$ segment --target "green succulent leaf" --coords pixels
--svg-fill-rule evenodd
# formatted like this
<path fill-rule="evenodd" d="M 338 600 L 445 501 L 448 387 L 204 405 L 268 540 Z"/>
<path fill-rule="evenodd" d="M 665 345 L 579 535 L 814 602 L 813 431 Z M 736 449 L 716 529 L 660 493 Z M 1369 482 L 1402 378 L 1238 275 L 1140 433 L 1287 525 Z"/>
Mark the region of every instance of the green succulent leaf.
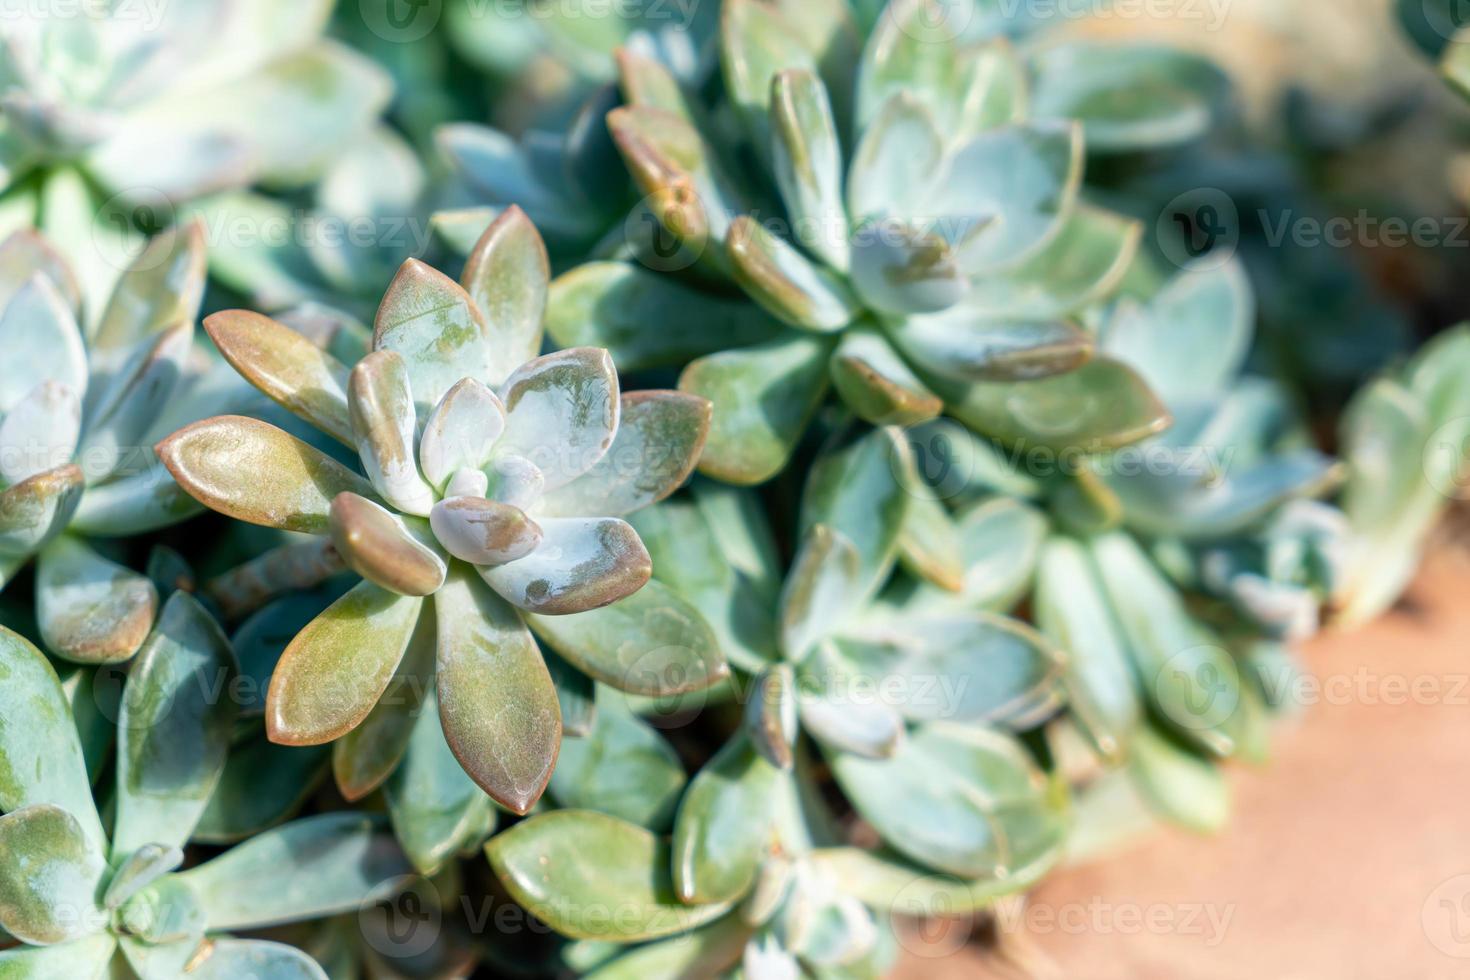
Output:
<path fill-rule="evenodd" d="M 932 111 L 911 92 L 899 91 L 885 102 L 876 118 L 866 129 L 853 157 L 848 173 L 847 196 L 848 211 L 853 221 L 858 222 L 888 214 L 905 215 L 919 213 L 944 160 L 945 141 Z"/>
<path fill-rule="evenodd" d="M 633 595 L 604 608 L 566 616 L 530 616 L 526 619 L 537 636 L 577 669 L 620 691 L 652 697 L 664 697 L 703 690 L 726 678 L 729 670 L 714 633 L 696 608 L 663 583 L 654 580 Z"/>
<path fill-rule="evenodd" d="M 739 963 L 742 951 L 753 930 L 737 916 L 729 915 L 707 926 L 696 929 L 685 935 L 641 946 L 588 973 L 588 980 L 638 980 L 652 976 L 686 977 L 715 976 Z"/>
<path fill-rule="evenodd" d="M 136 350 L 128 352 L 121 368 L 104 382 L 93 386 L 86 409 L 86 430 L 79 450 L 90 480 L 98 481 L 110 475 L 129 460 L 131 452 L 150 431 L 178 387 L 186 359 L 192 347 L 194 327 L 192 320 L 168 327 L 140 340 Z"/>
<path fill-rule="evenodd" d="M 947 310 L 961 301 L 969 286 L 951 243 L 939 234 L 894 218 L 866 221 L 853 235 L 852 283 L 868 306 L 878 311 L 897 317 Z"/>
<path fill-rule="evenodd" d="M 466 469 L 479 470 L 491 461 L 494 447 L 505 429 L 505 408 L 499 397 L 482 383 L 471 378 L 464 378 L 448 390 L 425 422 L 419 445 L 419 460 L 424 476 L 434 487 L 442 489 L 456 472 Z"/>
<path fill-rule="evenodd" d="M 208 940 L 203 950 L 208 954 L 189 968 L 188 976 L 193 980 L 228 980 L 240 977 L 267 977 L 271 980 L 326 980 L 327 974 L 310 956 L 296 948 L 282 943 L 260 940 L 244 940 L 221 938 Z"/>
<path fill-rule="evenodd" d="M 774 79 L 771 106 L 773 130 L 773 162 L 776 181 L 796 231 L 797 242 L 838 272 L 847 270 L 850 260 L 848 234 L 850 224 L 843 198 L 843 156 L 830 98 L 820 79 L 809 71 L 794 69 L 781 71 Z"/>
<path fill-rule="evenodd" d="M 819 337 L 794 336 L 778 341 L 717 353 L 691 363 L 680 376 L 679 390 L 708 399 L 714 406 L 710 433 L 700 465 L 701 471 L 717 479 L 744 486 L 764 483 L 786 466 L 807 423 L 826 390 L 826 363 L 832 344 Z"/>
<path fill-rule="evenodd" d="M 1121 362 L 1100 356 L 1070 372 L 1026 382 L 981 382 L 962 387 L 936 381 L 935 388 L 945 399 L 951 414 L 978 432 L 1017 448 L 1055 452 L 1096 452 L 1128 445 L 1166 429 L 1172 419 L 1165 407 L 1135 371 Z"/>
<path fill-rule="evenodd" d="M 794 749 L 798 728 L 798 694 L 795 674 L 789 665 L 777 664 L 766 668 L 756 679 L 750 698 L 746 704 L 742 728 L 754 748 L 769 765 L 782 770 L 790 770 L 794 762 Z"/>
<path fill-rule="evenodd" d="M 560 707 L 551 678 L 534 640 L 515 610 L 495 595 L 467 569 L 458 568 L 435 598 L 439 635 L 437 668 L 439 708 L 445 736 L 464 769 L 492 798 L 517 814 L 525 814 L 542 794 L 554 768 L 561 739 Z"/>
<path fill-rule="evenodd" d="M 155 465 L 156 455 L 150 452 L 146 467 L 136 474 L 114 478 L 103 484 L 87 487 L 69 525 L 70 531 L 90 537 L 115 538 L 148 533 L 169 527 L 203 512 L 205 508 L 172 479 L 163 479 Z"/>
<path fill-rule="evenodd" d="M 108 847 L 93 800 L 88 773 L 70 706 L 53 667 L 37 649 L 15 632 L 0 626 L 0 719 L 24 719 L 24 724 L 0 723 L 0 811 L 11 812 L 30 806 L 49 805 L 66 811 L 79 826 L 91 849 L 104 855 Z"/>
<path fill-rule="evenodd" d="M 20 227 L 0 240 L 0 306 L 8 303 L 30 278 L 38 274 L 44 277 L 59 293 L 68 309 L 76 311 L 82 307 L 82 298 L 77 280 L 70 264 L 47 238 L 33 227 Z"/>
<path fill-rule="evenodd" d="M 943 410 L 943 404 L 904 361 L 884 336 L 876 330 L 858 327 L 845 330 L 830 360 L 831 380 L 844 404 L 860 417 L 875 425 L 912 425 L 938 415 Z"/>
<path fill-rule="evenodd" d="M 539 919 L 567 938 L 633 943 L 682 933 L 719 918 L 730 906 L 723 904 L 686 906 L 677 899 L 670 873 L 670 847 L 645 829 L 610 816 L 583 810 L 563 810 L 539 815 L 495 836 L 485 848 L 490 865 L 515 900 Z"/>
<path fill-rule="evenodd" d="M 960 915 L 992 907 L 998 899 L 1028 890 L 1056 865 L 1062 854 L 1061 847 L 1041 852 L 1030 865 L 1012 870 L 1004 877 L 959 878 L 933 873 L 895 854 L 852 847 L 817 849 L 810 857 L 814 867 L 834 879 L 844 893 L 854 896 L 874 910 L 921 918 L 933 916 Z"/>
<path fill-rule="evenodd" d="M 604 695 L 598 696 L 594 724 L 584 737 L 563 738 L 560 755 L 548 788 L 552 797 L 564 808 L 596 810 L 657 832 L 668 830 L 687 780 L 677 753 L 663 736 L 633 713 L 620 698 Z"/>
<path fill-rule="evenodd" d="M 72 459 L 77 449 L 81 431 L 81 403 L 78 393 L 66 385 L 52 381 L 43 381 L 18 401 L 0 421 L 0 481 L 7 485 L 16 484 L 51 468 L 59 462 Z"/>
<path fill-rule="evenodd" d="M 782 650 L 789 661 L 798 662 L 805 658 L 813 646 L 832 633 L 860 603 L 864 581 L 862 574 L 862 557 L 849 537 L 829 525 L 819 523 L 811 526 L 804 536 L 781 596 L 780 629 Z"/>
<path fill-rule="evenodd" d="M 192 835 L 193 842 L 214 845 L 235 844 L 288 821 L 317 790 L 327 767 L 330 751 L 324 746 L 297 747 L 276 745 L 260 734 L 232 747 L 219 781 Z"/>
<path fill-rule="evenodd" d="M 328 532 L 331 502 L 340 493 L 349 492 L 368 497 L 376 496 L 372 485 L 323 453 L 268 423 L 239 416 L 221 416 L 201 421 L 174 433 L 157 446 L 158 454 L 180 485 L 194 498 L 224 515 L 261 526 L 319 534 Z"/>
<path fill-rule="evenodd" d="M 957 525 L 942 501 L 921 484 L 911 490 L 912 495 L 901 535 L 899 559 L 904 569 L 917 578 L 948 592 L 960 592 L 964 586 L 965 569 Z"/>
<path fill-rule="evenodd" d="M 408 865 L 393 838 L 381 833 L 372 818 L 355 813 L 334 813 L 303 819 L 259 835 L 211 861 L 178 875 L 175 879 L 193 892 L 204 911 L 211 930 L 250 930 L 353 911 L 377 890 L 408 871 Z"/>
<path fill-rule="evenodd" d="M 861 814 L 873 824 L 888 845 L 922 864 L 965 878 L 1001 876 L 1029 865 L 1057 846 L 1065 825 L 1049 801 L 1047 781 L 1018 742 L 997 732 L 933 724 L 916 729 L 891 760 L 875 761 L 840 752 L 829 755 L 836 779 Z"/>
<path fill-rule="evenodd" d="M 98 931 L 106 921 L 97 905 L 101 882 L 108 869 L 106 859 L 70 813 L 51 804 L 30 805 L 0 817 L 0 928 L 21 941 L 39 945 L 61 943 Z"/>
<path fill-rule="evenodd" d="M 16 946 L 0 952 L 0 974 L 20 980 L 42 980 L 49 977 L 74 977 L 92 980 L 103 976 L 114 956 L 119 941 L 109 932 L 98 932 L 57 945 L 47 946 Z"/>
<path fill-rule="evenodd" d="M 0 371 L 0 411 L 8 412 L 39 383 L 46 381 L 58 383 L 79 394 L 86 390 L 88 378 L 87 356 L 74 314 L 52 279 L 38 272 L 22 284 L 0 310 L 0 345 L 8 352 Z"/>
<path fill-rule="evenodd" d="M 239 671 L 232 648 L 216 622 L 191 595 L 177 591 L 165 604 L 156 627 L 131 670 L 120 710 L 116 815 L 113 842 L 114 855 L 121 858 L 148 844 L 183 845 L 214 793 L 223 769 L 238 708 L 232 690 Z"/>
<path fill-rule="evenodd" d="M 246 380 L 289 411 L 351 448 L 356 446 L 347 398 L 348 368 L 295 330 L 260 314 L 239 310 L 216 313 L 205 320 L 204 327 L 220 352 Z"/>
<path fill-rule="evenodd" d="M 672 277 L 633 264 L 618 262 L 589 262 L 566 273 L 552 283 L 547 316 L 547 332 L 562 347 L 594 346 L 608 349 L 616 364 L 624 371 L 683 364 L 695 358 L 771 340 L 784 331 L 783 326 L 762 309 L 742 298 L 731 298 L 693 289 Z"/>
<path fill-rule="evenodd" d="M 662 500 L 683 485 L 693 471 L 702 453 L 711 423 L 711 404 L 702 398 L 675 391 L 641 391 L 622 395 L 617 435 L 605 455 L 589 471 L 563 487 L 546 493 L 537 512 L 549 516 L 598 516 L 623 517 Z"/>
<path fill-rule="evenodd" d="M 434 492 L 419 472 L 416 452 L 417 424 L 409 363 L 393 350 L 376 350 L 357 364 L 351 372 L 348 388 L 349 407 L 357 448 L 369 478 L 383 499 L 405 514 L 427 517 L 435 501 Z"/>
<path fill-rule="evenodd" d="M 752 143 L 764 155 L 772 145 L 771 95 L 774 80 L 781 71 L 796 68 L 816 73 L 817 65 L 801 36 L 776 6 L 752 0 L 732 0 L 723 6 L 720 36 L 725 84 L 732 100 L 742 117 Z"/>
<path fill-rule="evenodd" d="M 494 591 L 517 608 L 542 615 L 553 616 L 582 613 L 615 603 L 639 591 L 648 581 L 652 570 L 649 557 L 632 526 L 617 518 L 550 518 L 537 522 L 542 532 L 541 544 L 529 554 L 509 564 L 479 567 L 479 574 Z"/>
<path fill-rule="evenodd" d="M 763 307 L 780 320 L 795 327 L 821 332 L 837 331 L 850 323 L 861 307 L 840 276 L 806 258 L 794 247 L 764 228 L 750 217 L 743 214 L 732 223 L 726 243 L 736 281 Z"/>
<path fill-rule="evenodd" d="M 1070 708 L 1097 751 L 1110 760 L 1124 756 L 1143 715 L 1140 699 L 1124 640 L 1115 621 L 1103 586 L 1083 544 L 1058 536 L 1044 544 L 1038 569 L 1035 602 L 1037 623 L 1048 636 L 1070 653 L 1066 679 Z"/>
<path fill-rule="evenodd" d="M 673 834 L 673 880 L 678 899 L 689 905 L 731 902 L 745 894 L 754 883 L 761 860 L 771 841 L 774 818 L 773 795 L 782 772 L 757 753 L 746 736 L 738 733 L 693 779 L 680 805 Z"/>
<path fill-rule="evenodd" d="M 131 659 L 148 636 L 158 604 L 158 594 L 149 579 L 101 557 L 79 539 L 64 535 L 52 540 L 42 551 L 38 560 L 36 584 L 38 621 L 47 648 L 65 659 L 85 664 L 114 663 Z"/>
<path fill-rule="evenodd" d="M 383 787 L 395 834 L 416 870 L 422 874 L 437 874 L 454 855 L 475 842 L 470 839 L 487 820 L 494 820 L 491 798 L 472 780 L 447 744 L 437 693 L 430 688 L 412 720 L 412 729 L 402 759 Z"/>
<path fill-rule="evenodd" d="M 1230 795 L 1224 772 L 1207 758 L 1193 753 L 1145 725 L 1136 732 L 1129 754 L 1127 770 L 1133 785 L 1153 810 L 1171 823 L 1202 834 L 1219 832 L 1229 818 Z"/>
<path fill-rule="evenodd" d="M 484 316 L 468 293 L 448 277 L 413 258 L 403 264 L 385 294 L 374 323 L 373 351 L 392 351 L 402 356 L 418 414 L 425 418 L 448 390 L 465 377 L 486 380 L 494 375 L 495 354 Z"/>
<path fill-rule="evenodd" d="M 422 598 L 395 594 L 369 582 L 361 582 L 312 621 L 287 645 L 271 677 L 266 706 L 267 733 L 276 744 L 299 746 L 326 744 L 353 730 L 368 716 L 392 679 L 416 629 L 423 606 Z"/>
<path fill-rule="evenodd" d="M 550 271 L 546 246 L 534 225 L 521 209 L 513 205 L 504 211 L 485 232 L 468 257 L 462 278 L 464 288 L 487 321 L 493 357 L 491 373 L 483 379 L 489 385 L 500 385 L 514 370 L 540 353 Z"/>
<path fill-rule="evenodd" d="M 904 718 L 893 706 L 880 699 L 851 692 L 848 684 L 851 674 L 831 647 L 823 644 L 801 666 L 798 676 L 801 695 L 799 714 L 802 728 L 824 747 L 866 759 L 881 760 L 893 757 L 908 738 Z"/>
<path fill-rule="evenodd" d="M 1010 321 L 986 319 L 965 304 L 937 314 L 911 317 L 889 329 L 895 345 L 923 370 L 958 381 L 1027 381 L 1072 371 L 1084 364 L 1093 354 L 1093 339 L 1079 327 L 1066 321 Z"/>
<path fill-rule="evenodd" d="M 898 544 L 911 496 L 914 463 L 910 447 L 899 431 L 890 427 L 874 431 L 841 448 L 821 456 L 810 474 L 802 501 L 801 524 L 805 530 L 822 523 L 844 534 L 856 550 L 859 560 L 856 582 L 859 595 L 871 595 L 886 578 L 897 556 Z"/>

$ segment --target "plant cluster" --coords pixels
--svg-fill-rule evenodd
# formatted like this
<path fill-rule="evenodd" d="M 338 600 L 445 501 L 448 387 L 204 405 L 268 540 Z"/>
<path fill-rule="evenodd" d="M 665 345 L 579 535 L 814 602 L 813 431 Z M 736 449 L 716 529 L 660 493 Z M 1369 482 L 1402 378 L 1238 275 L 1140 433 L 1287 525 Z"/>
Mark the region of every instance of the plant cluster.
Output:
<path fill-rule="evenodd" d="M 0 115 L 0 340 L 0 977 L 462 976 L 474 969 L 619 977 L 875 977 L 895 960 L 900 918 L 982 913 L 1074 858 L 1154 819 L 1210 832 L 1229 815 L 1224 763 L 1264 759 L 1295 645 L 1331 618 L 1357 623 L 1392 603 L 1463 469 L 1465 334 L 1451 334 L 1364 390 L 1344 419 L 1340 463 L 1317 448 L 1297 391 L 1253 362 L 1258 299 L 1243 263 L 1217 251 L 1172 264 L 1107 175 L 1170 157 L 1208 132 L 1229 99 L 1223 76 L 1204 60 L 1159 47 L 1055 40 L 1027 8 L 927 0 L 721 0 L 673 31 L 648 4 L 589 19 L 582 6 L 446 4 L 445 26 L 417 33 L 373 11 L 336 28 L 368 54 L 323 38 L 332 3 L 172 4 L 156 25 L 107 12 L 4 26 Z M 545 122 L 519 138 L 455 114 L 474 101 L 443 81 L 454 58 L 502 80 L 554 69 L 563 81 Z M 297 234 L 305 221 L 437 231 L 357 240 Z M 488 928 L 475 904 L 530 913 L 538 929 Z M 394 928 L 396 902 L 433 926 L 424 936 Z M 243 240 L 220 229 L 279 224 L 295 231 Z"/>

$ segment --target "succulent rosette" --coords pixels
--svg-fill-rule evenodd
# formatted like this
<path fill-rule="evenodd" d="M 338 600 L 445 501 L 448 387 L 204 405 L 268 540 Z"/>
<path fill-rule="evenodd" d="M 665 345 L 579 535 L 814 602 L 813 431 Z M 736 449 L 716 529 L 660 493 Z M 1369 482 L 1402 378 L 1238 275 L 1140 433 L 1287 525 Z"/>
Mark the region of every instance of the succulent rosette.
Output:
<path fill-rule="evenodd" d="M 486 231 L 459 284 L 416 260 L 406 262 L 384 296 L 375 321 L 371 352 L 350 369 L 294 330 L 260 315 L 233 311 L 208 318 L 206 328 L 225 357 L 262 392 L 358 453 L 363 476 L 264 421 L 221 416 L 184 428 L 161 443 L 158 452 L 183 487 L 209 507 L 243 521 L 316 535 L 315 553 L 328 571 L 336 561 L 364 578 L 291 641 L 271 675 L 266 717 L 271 740 L 296 746 L 339 741 L 338 775 L 354 774 L 343 790 L 354 800 L 382 784 L 420 737 L 405 699 L 382 697 L 395 682 L 428 680 L 439 710 L 418 713 L 432 746 L 445 740 L 474 782 L 506 808 L 524 814 L 540 796 L 553 770 L 564 726 L 552 669 L 580 673 L 641 694 L 707 687 L 727 672 L 717 643 L 695 611 L 650 578 L 650 558 L 637 533 L 623 517 L 675 491 L 694 468 L 709 422 L 709 403 L 678 392 L 620 393 L 618 376 L 605 350 L 575 349 L 538 357 L 548 274 L 544 244 L 523 213 L 512 209 Z M 531 631 L 559 656 L 551 669 Z M 350 736 L 365 724 L 391 738 Z"/>
<path fill-rule="evenodd" d="M 236 706 L 230 698 L 210 698 L 215 683 L 229 684 L 238 672 L 235 657 L 219 626 L 191 595 L 174 593 L 129 673 L 118 708 L 115 794 L 109 832 L 104 827 L 67 697 L 49 661 L 23 637 L 0 626 L 0 666 L 6 678 L 0 697 L 6 717 L 25 720 L 0 728 L 0 765 L 7 774 L 0 797 L 0 928 L 18 943 L 0 951 L 0 973 L 17 977 L 98 977 L 118 971 L 141 977 L 327 976 L 304 952 L 281 943 L 228 935 L 351 911 L 410 869 L 397 843 L 369 816 L 343 812 L 304 819 L 260 835 L 241 846 L 183 871 L 184 849 L 221 779 Z"/>
<path fill-rule="evenodd" d="M 72 661 L 93 664 L 127 660 L 151 630 L 159 595 L 149 579 L 98 554 L 87 538 L 124 538 L 166 527 L 200 511 L 159 465 L 150 445 L 183 423 L 242 402 L 242 386 L 220 378 L 193 338 L 204 286 L 205 264 L 202 229 L 190 224 L 158 235 L 132 260 L 91 328 L 87 326 L 81 290 L 68 262 L 39 233 L 19 230 L 0 243 L 0 344 L 6 350 L 0 380 L 0 588 L 11 583 L 32 558 L 36 559 L 36 612 L 41 636 L 51 653 Z"/>

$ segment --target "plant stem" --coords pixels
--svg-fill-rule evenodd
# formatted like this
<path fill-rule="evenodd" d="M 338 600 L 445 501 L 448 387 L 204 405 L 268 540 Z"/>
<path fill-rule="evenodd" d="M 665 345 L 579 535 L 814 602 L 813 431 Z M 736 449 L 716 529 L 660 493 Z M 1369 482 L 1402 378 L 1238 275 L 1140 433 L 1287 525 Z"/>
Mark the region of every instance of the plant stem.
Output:
<path fill-rule="evenodd" d="M 278 547 L 212 580 L 207 587 L 207 593 L 218 602 L 226 619 L 236 620 L 258 609 L 271 599 L 283 592 L 310 589 L 347 568 L 329 539 L 323 537 L 306 542 Z"/>

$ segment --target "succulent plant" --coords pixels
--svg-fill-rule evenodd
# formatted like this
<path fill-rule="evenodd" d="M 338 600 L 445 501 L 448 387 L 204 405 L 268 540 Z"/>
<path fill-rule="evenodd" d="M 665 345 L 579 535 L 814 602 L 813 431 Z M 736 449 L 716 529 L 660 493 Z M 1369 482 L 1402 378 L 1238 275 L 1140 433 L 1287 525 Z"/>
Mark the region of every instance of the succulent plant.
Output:
<path fill-rule="evenodd" d="M 1113 64 L 1099 47 L 1061 47 L 1027 60 L 1003 40 L 970 43 L 953 31 L 938 5 L 922 0 L 889 4 L 866 39 L 860 37 L 844 3 L 803 4 L 732 0 L 721 7 L 722 102 L 708 107 L 655 61 L 628 50 L 620 54 L 621 87 L 628 104 L 608 114 L 609 128 L 664 237 L 637 235 L 629 250 L 645 265 L 601 261 L 574 270 L 555 283 L 548 328 L 559 344 L 605 344 L 626 368 L 688 362 L 679 385 L 716 403 L 716 416 L 702 470 L 723 480 L 758 484 L 783 469 L 829 383 L 851 411 L 874 424 L 911 424 L 947 411 L 985 435 L 1101 450 L 1136 440 L 1166 424 L 1161 407 L 1131 370 L 1094 352 L 1093 340 L 1072 316 L 1116 288 L 1140 242 L 1137 224 L 1079 201 L 1085 125 L 1109 149 L 1135 148 L 1194 134 L 1202 111 L 1196 101 L 1139 98 L 1139 79 L 1168 80 L 1184 73 L 1162 53 L 1133 53 Z M 1039 431 L 1029 420 L 1067 398 L 1082 406 L 1070 426 Z M 653 315 L 678 316 L 698 328 L 639 334 L 638 324 Z M 735 284 L 747 298 L 732 298 L 709 284 Z M 739 171 L 762 173 L 765 180 L 738 181 Z M 773 188 L 781 207 L 765 204 Z M 682 282 L 666 272 L 689 270 Z"/>
<path fill-rule="evenodd" d="M 215 789 L 225 763 L 235 703 L 211 693 L 226 690 L 236 672 L 235 656 L 219 627 L 199 603 L 184 592 L 173 594 L 130 673 L 118 708 L 116 777 L 111 834 L 104 831 L 66 695 L 48 660 L 20 635 L 0 626 L 0 667 L 7 678 L 1 698 L 8 719 L 24 719 L 0 729 L 0 810 L 0 927 L 20 944 L 0 951 L 0 973 L 18 977 L 109 975 L 110 964 L 141 977 L 326 976 L 301 950 L 271 941 L 232 938 L 228 933 L 351 911 L 409 869 L 396 843 L 367 815 L 337 812 L 303 820 L 256 837 L 240 847 L 181 871 L 187 842 Z"/>
<path fill-rule="evenodd" d="M 367 59 L 321 37 L 332 0 L 297 2 L 231 0 L 225 3 L 105 4 L 76 9 L 37 10 L 38 16 L 8 18 L 0 32 L 7 54 L 0 72 L 0 197 L 8 231 L 19 225 L 38 223 L 80 270 L 83 291 L 97 305 L 111 286 L 117 254 L 124 253 L 136 221 L 169 223 L 171 208 L 203 193 L 257 183 L 294 187 L 316 179 L 345 142 L 373 121 L 391 94 L 387 76 Z"/>
<path fill-rule="evenodd" d="M 86 326 L 81 291 L 69 265 L 43 236 L 28 230 L 16 231 L 0 245 L 0 339 L 7 351 L 0 380 L 0 587 L 10 584 L 32 557 L 36 558 L 36 611 L 42 637 L 51 653 L 81 663 L 114 662 L 131 658 L 150 631 L 159 598 L 149 579 L 99 555 L 86 539 L 127 537 L 168 526 L 198 512 L 198 506 L 166 475 L 150 448 L 152 441 L 183 423 L 239 402 L 239 388 L 221 382 L 192 340 L 204 286 L 205 260 L 201 228 L 188 224 L 155 237 L 126 270 L 92 329 Z"/>
<path fill-rule="evenodd" d="M 438 725 L 461 766 L 488 795 L 513 812 L 525 813 L 540 796 L 552 772 L 563 728 L 557 687 L 531 631 L 559 655 L 556 668 L 650 695 L 706 686 L 722 678 L 726 664 L 702 619 L 667 589 L 649 585 L 650 559 L 635 530 L 621 518 L 675 491 L 695 465 L 708 426 L 709 405 L 676 392 L 621 393 L 607 352 L 579 348 L 537 358 L 548 274 L 544 245 L 523 213 L 512 209 L 486 231 L 459 284 L 414 259 L 403 264 L 377 312 L 371 352 L 350 369 L 293 330 L 260 315 L 237 310 L 209 317 L 205 326 L 223 355 L 261 392 L 358 453 L 364 476 L 264 421 L 218 416 L 181 430 L 160 443 L 159 454 L 181 485 L 209 508 L 251 523 L 316 535 L 315 542 L 289 548 L 283 561 L 333 571 L 347 566 L 364 580 L 303 629 L 274 666 L 265 716 L 272 741 L 295 746 L 340 740 L 337 774 L 356 773 L 343 792 L 355 800 L 383 783 L 422 736 L 435 748 Z M 397 682 L 439 709 L 415 714 L 406 697 L 383 698 Z"/>

